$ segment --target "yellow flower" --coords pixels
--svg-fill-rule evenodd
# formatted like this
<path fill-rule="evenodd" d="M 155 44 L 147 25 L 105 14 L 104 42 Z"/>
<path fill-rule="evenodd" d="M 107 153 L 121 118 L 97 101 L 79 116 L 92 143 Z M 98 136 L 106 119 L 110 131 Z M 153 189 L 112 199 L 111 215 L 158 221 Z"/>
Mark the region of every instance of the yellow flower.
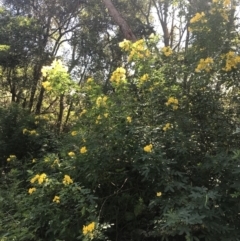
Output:
<path fill-rule="evenodd" d="M 156 195 L 158 197 L 162 196 L 162 193 L 161 192 L 157 192 Z"/>
<path fill-rule="evenodd" d="M 108 96 L 101 97 L 101 96 L 97 98 L 96 103 L 97 107 L 104 106 L 106 106 L 106 102 L 108 98 L 106 97 Z"/>
<path fill-rule="evenodd" d="M 168 45 L 167 47 L 163 47 L 162 50 L 163 54 L 167 57 L 171 55 L 172 55 L 173 51 L 172 50 Z"/>
<path fill-rule="evenodd" d="M 224 0 L 224 4 L 223 2 L 224 6 L 227 6 L 231 4 L 231 0 Z"/>
<path fill-rule="evenodd" d="M 177 110 L 178 108 L 178 106 L 176 105 L 174 105 L 172 106 L 173 110 Z"/>
<path fill-rule="evenodd" d="M 131 123 L 132 122 L 132 118 L 129 116 L 125 119 L 127 119 L 127 122 Z"/>
<path fill-rule="evenodd" d="M 52 89 L 51 84 L 49 81 L 44 81 L 42 84 L 43 88 L 47 90 L 48 91 L 50 91 Z"/>
<path fill-rule="evenodd" d="M 28 132 L 29 131 L 25 128 L 24 130 L 23 128 L 23 134 L 27 134 Z"/>
<path fill-rule="evenodd" d="M 29 188 L 28 193 L 31 194 L 36 191 L 36 188 L 32 187 L 34 188 Z"/>
<path fill-rule="evenodd" d="M 45 159 L 44 157 L 44 162 L 49 162 L 50 160 L 49 156 L 48 158 L 47 156 Z"/>
<path fill-rule="evenodd" d="M 53 202 L 60 203 L 60 197 L 58 196 L 56 196 L 53 198 Z"/>
<path fill-rule="evenodd" d="M 109 114 L 110 113 L 104 113 L 104 117 L 107 118 Z"/>
<path fill-rule="evenodd" d="M 77 135 L 78 132 L 76 131 L 72 131 L 71 134 L 73 136 Z"/>
<path fill-rule="evenodd" d="M 87 152 L 87 150 L 86 146 L 80 148 L 80 153 L 83 154 Z"/>
<path fill-rule="evenodd" d="M 128 57 L 128 61 L 130 61 L 134 58 L 141 59 L 145 57 L 149 57 L 151 53 L 150 52 L 147 48 L 147 47 L 144 40 L 142 39 L 136 42 L 132 45 L 132 49 Z"/>
<path fill-rule="evenodd" d="M 87 83 L 92 83 L 93 82 L 93 78 L 89 77 L 87 80 Z"/>
<path fill-rule="evenodd" d="M 35 183 L 37 180 L 39 184 L 41 184 L 45 181 L 47 181 L 47 175 L 44 173 L 40 175 L 39 174 L 35 175 L 30 181 L 31 183 Z"/>
<path fill-rule="evenodd" d="M 133 44 L 132 46 L 135 51 L 139 53 L 140 52 L 144 51 L 146 47 L 145 45 L 145 41 L 142 39 L 139 40 L 134 43 Z"/>
<path fill-rule="evenodd" d="M 28 133 L 31 135 L 37 135 L 37 134 L 36 130 L 33 130 Z"/>
<path fill-rule="evenodd" d="M 90 234 L 94 231 L 95 227 L 95 222 L 90 223 L 89 225 L 85 226 L 83 226 L 83 234 L 86 235 Z"/>
<path fill-rule="evenodd" d="M 204 12 L 200 12 L 202 13 L 196 13 L 194 17 L 190 20 L 190 23 L 195 23 L 199 21 L 205 16 Z"/>
<path fill-rule="evenodd" d="M 96 101 L 96 104 L 99 108 L 101 106 L 102 98 L 103 97 L 98 97 Z"/>
<path fill-rule="evenodd" d="M 85 109 L 80 113 L 80 117 L 88 111 Z"/>
<path fill-rule="evenodd" d="M 224 68 L 221 68 L 225 71 L 231 71 L 233 69 L 237 68 L 237 66 L 240 62 L 240 56 L 236 55 L 233 51 L 231 51 L 222 56 L 224 58 L 226 58 L 226 63 Z"/>
<path fill-rule="evenodd" d="M 47 175 L 44 173 L 40 175 L 38 179 L 38 183 L 41 184 L 45 181 L 47 180 Z"/>
<path fill-rule="evenodd" d="M 153 145 L 152 144 L 148 144 L 150 145 L 147 145 L 143 148 L 145 152 L 152 152 Z"/>
<path fill-rule="evenodd" d="M 67 154 L 71 157 L 74 157 L 75 155 L 75 153 L 74 152 L 70 152 Z"/>
<path fill-rule="evenodd" d="M 32 158 L 32 163 L 35 163 L 36 161 L 35 157 L 33 160 Z"/>
<path fill-rule="evenodd" d="M 212 58 L 209 57 L 205 59 L 200 59 L 199 63 L 196 69 L 195 68 L 195 72 L 201 72 L 203 70 L 207 71 L 205 72 L 210 72 L 210 71 L 212 68 L 212 64 L 214 63 Z"/>
<path fill-rule="evenodd" d="M 10 155 L 7 159 L 8 162 L 16 159 L 16 156 L 14 155 Z"/>
<path fill-rule="evenodd" d="M 34 176 L 30 181 L 31 183 L 35 183 L 35 181 L 37 181 L 39 179 L 40 175 L 38 174 Z"/>
<path fill-rule="evenodd" d="M 171 128 L 171 124 L 169 123 L 165 123 L 167 124 L 163 127 L 163 131 L 166 131 Z"/>
<path fill-rule="evenodd" d="M 113 72 L 111 77 L 110 80 L 118 85 L 124 83 L 125 83 L 126 79 L 126 70 L 122 67 L 117 68 L 114 72 Z"/>
<path fill-rule="evenodd" d="M 131 41 L 124 39 L 123 41 L 119 43 L 119 47 L 126 51 L 130 50 L 131 46 Z"/>
<path fill-rule="evenodd" d="M 140 82 L 143 83 L 149 79 L 149 75 L 148 74 L 144 74 L 141 78 L 140 76 Z"/>
<path fill-rule="evenodd" d="M 168 106 L 171 105 L 173 109 L 173 110 L 177 110 L 178 108 L 178 99 L 177 99 L 174 97 L 170 97 L 166 103 L 164 103 Z"/>
<path fill-rule="evenodd" d="M 69 175 L 64 175 L 63 182 L 64 185 L 68 185 L 72 183 L 73 183 L 73 181 L 70 177 Z"/>

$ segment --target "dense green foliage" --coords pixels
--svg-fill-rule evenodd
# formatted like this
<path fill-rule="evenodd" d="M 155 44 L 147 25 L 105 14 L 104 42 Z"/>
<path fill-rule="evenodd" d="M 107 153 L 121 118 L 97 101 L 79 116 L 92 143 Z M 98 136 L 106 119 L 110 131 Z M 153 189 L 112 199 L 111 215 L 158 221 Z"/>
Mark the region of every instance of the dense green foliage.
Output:
<path fill-rule="evenodd" d="M 197 1 L 191 4 L 186 1 L 113 1 L 120 11 L 129 10 L 124 15 L 139 39 L 135 42 L 123 39 L 119 28 L 110 21 L 104 7 L 95 1 L 72 1 L 72 5 L 56 0 L 54 6 L 47 1 L 20 1 L 8 0 L 0 12 L 1 17 L 4 21 L 0 23 L 0 83 L 1 87 L 0 134 L 0 241 L 68 241 L 81 240 L 150 241 L 155 240 L 184 241 L 227 241 L 240 240 L 240 206 L 238 200 L 240 193 L 240 174 L 239 87 L 240 61 L 238 31 L 238 23 L 234 1 L 216 0 L 204 5 L 205 1 Z M 150 9 L 156 9 L 163 29 L 162 37 L 150 32 L 152 28 Z M 179 29 L 186 23 L 181 36 L 172 29 L 168 38 L 165 22 L 169 16 L 180 21 Z M 64 46 L 65 41 L 69 52 L 66 58 Z M 144 31 L 137 32 L 139 27 L 145 26 Z M 133 26 L 135 18 L 140 26 Z"/>

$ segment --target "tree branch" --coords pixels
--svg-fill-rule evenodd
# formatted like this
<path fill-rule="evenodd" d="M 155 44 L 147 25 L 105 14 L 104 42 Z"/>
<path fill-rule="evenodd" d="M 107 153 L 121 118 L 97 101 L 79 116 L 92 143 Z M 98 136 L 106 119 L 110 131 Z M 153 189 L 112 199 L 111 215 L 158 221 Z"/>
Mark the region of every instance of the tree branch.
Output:
<path fill-rule="evenodd" d="M 123 17 L 120 14 L 113 4 L 111 0 L 103 0 L 103 3 L 108 10 L 108 11 L 110 15 L 113 19 L 116 24 L 120 27 L 121 31 L 122 31 L 125 38 L 132 41 L 136 41 L 137 39 L 133 32 L 132 31 L 130 27 Z"/>

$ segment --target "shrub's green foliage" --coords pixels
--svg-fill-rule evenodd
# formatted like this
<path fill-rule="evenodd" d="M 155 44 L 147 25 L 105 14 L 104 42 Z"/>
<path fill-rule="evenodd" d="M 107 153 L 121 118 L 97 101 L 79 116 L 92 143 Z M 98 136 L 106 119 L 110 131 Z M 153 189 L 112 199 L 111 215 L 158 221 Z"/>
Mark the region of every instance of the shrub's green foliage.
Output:
<path fill-rule="evenodd" d="M 111 73 L 110 80 L 112 91 L 106 94 L 97 77 L 88 79 L 78 92 L 81 97 L 79 103 L 72 105 L 74 123 L 70 132 L 62 135 L 62 139 L 54 142 L 54 135 L 47 121 L 41 122 L 41 116 L 34 117 L 14 106 L 0 111 L 1 130 L 0 136 L 3 165 L 1 171 L 0 216 L 0 238 L 4 240 L 63 240 L 67 241 L 78 240 L 170 240 L 204 241 L 221 240 L 240 240 L 239 204 L 238 199 L 240 193 L 240 173 L 238 117 L 238 81 L 240 58 L 238 51 L 233 51 L 229 45 L 208 49 L 208 45 L 214 34 L 213 21 L 220 21 L 221 32 L 215 33 L 226 37 L 226 14 L 230 14 L 227 1 L 213 1 L 212 10 L 206 13 L 194 13 L 189 22 L 192 39 L 192 44 L 187 51 L 176 52 L 168 46 L 161 48 L 157 47 L 157 37 L 152 35 L 149 39 L 132 42 L 125 40 L 119 44 L 120 48 L 128 53 L 123 64 Z M 61 65 L 60 68 L 48 68 L 48 80 L 52 87 L 61 93 L 70 85 L 70 77 Z M 221 11 L 216 8 L 217 2 L 225 7 Z M 202 34 L 207 30 L 207 40 Z M 62 73 L 64 83 L 60 82 Z M 51 87 L 45 90 L 52 91 Z"/>
<path fill-rule="evenodd" d="M 14 155 L 23 163 L 26 158 L 36 158 L 42 156 L 45 152 L 57 150 L 59 144 L 56 136 L 53 132 L 49 132 L 50 126 L 46 122 L 46 120 L 40 116 L 35 117 L 31 114 L 17 105 L 13 104 L 7 108 L 0 108 L 0 146 L 1 166 L 6 166 L 7 159 L 10 155 Z"/>

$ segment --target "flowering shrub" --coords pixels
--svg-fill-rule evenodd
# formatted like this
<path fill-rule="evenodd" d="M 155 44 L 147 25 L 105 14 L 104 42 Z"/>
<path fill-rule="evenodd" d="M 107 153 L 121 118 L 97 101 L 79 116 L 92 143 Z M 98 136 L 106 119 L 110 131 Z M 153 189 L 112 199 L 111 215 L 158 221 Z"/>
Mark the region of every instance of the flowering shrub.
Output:
<path fill-rule="evenodd" d="M 4 164 L 7 171 L 5 178 L 15 184 L 10 186 L 13 197 L 5 194 L 7 198 L 0 203 L 2 210 L 13 210 L 5 216 L 0 233 L 12 239 L 25 240 L 141 240 L 152 238 L 171 240 L 178 238 L 186 240 L 236 240 L 239 236 L 239 206 L 237 198 L 240 194 L 239 183 L 239 134 L 236 130 L 238 119 L 238 100 L 230 90 L 238 90 L 239 58 L 238 53 L 215 46 L 210 50 L 207 35 L 215 33 L 212 25 L 213 17 L 222 19 L 219 25 L 222 30 L 226 20 L 219 12 L 197 13 L 189 19 L 193 43 L 185 53 L 177 52 L 168 46 L 159 48 L 153 37 L 139 40 L 134 43 L 125 40 L 118 45 L 126 54 L 126 62 L 108 75 L 113 92 L 108 93 L 104 91 L 97 78 L 89 78 L 78 90 L 82 97 L 74 114 L 74 122 L 68 133 L 64 133 L 57 149 L 44 150 L 50 143 L 40 145 L 41 155 L 37 152 L 32 152 L 23 158 L 26 162 L 21 169 L 15 167 L 21 157 L 12 150 L 4 153 Z M 43 68 L 43 75 L 50 84 L 42 84 L 47 91 L 61 94 L 66 86 L 75 87 L 68 84 L 70 77 L 61 63 L 55 61 L 51 66 Z M 32 122 L 37 126 L 20 125 L 19 132 L 23 138 L 41 138 L 42 132 L 37 130 L 39 123 Z M 228 7 L 228 1 L 213 1 L 213 7 L 219 3 Z M 17 222 L 13 224 L 8 222 L 16 213 Z M 203 39 L 201 33 L 209 29 Z M 30 132 L 36 129 L 38 136 Z M 9 186 L 4 183 L 4 191 Z M 10 234 L 3 230 L 13 230 Z M 58 86 L 62 77 L 64 82 Z M 34 121 L 41 121 L 40 117 Z"/>

